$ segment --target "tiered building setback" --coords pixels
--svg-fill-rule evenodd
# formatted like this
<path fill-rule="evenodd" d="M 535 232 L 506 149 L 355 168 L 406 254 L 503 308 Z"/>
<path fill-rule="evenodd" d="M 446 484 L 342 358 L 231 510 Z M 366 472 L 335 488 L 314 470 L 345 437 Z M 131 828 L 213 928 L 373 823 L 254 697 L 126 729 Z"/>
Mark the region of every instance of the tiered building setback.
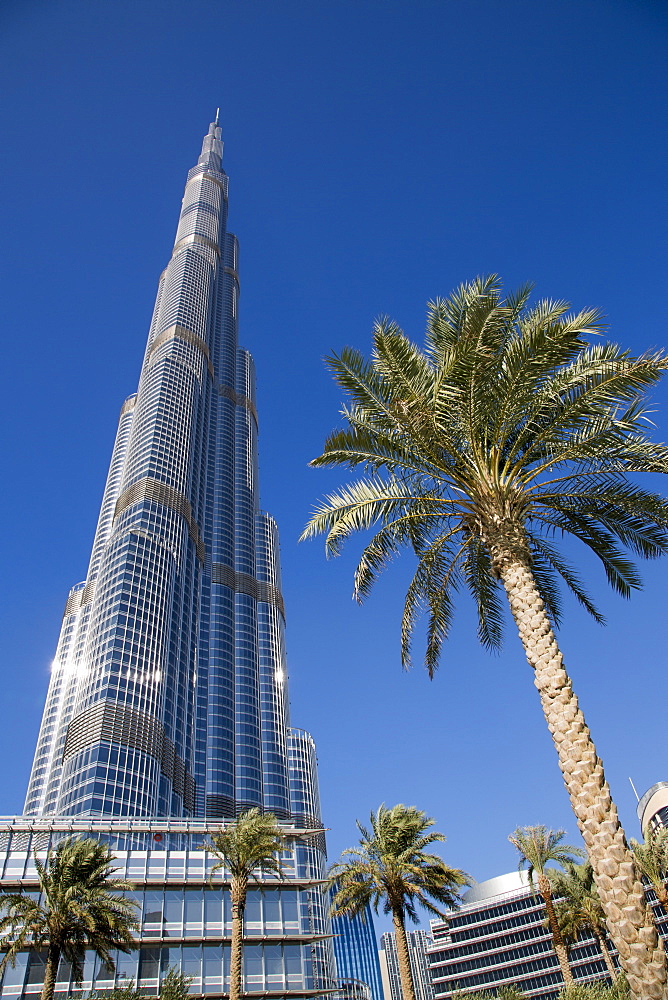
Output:
<path fill-rule="evenodd" d="M 227 231 L 228 179 L 222 168 L 221 128 L 212 123 L 197 164 L 189 172 L 171 259 L 161 276 L 138 390 L 124 402 L 86 580 L 71 591 L 67 604 L 25 807 L 26 815 L 230 817 L 250 805 L 272 810 L 280 819 L 290 817 L 284 616 L 275 523 L 258 505 L 257 424 L 254 365 L 250 354 L 237 346 L 239 284 L 237 239 Z"/>
<path fill-rule="evenodd" d="M 156 993 L 167 969 L 174 966 L 193 976 L 194 995 L 222 996 L 229 988 L 229 872 L 208 881 L 213 859 L 199 849 L 211 831 L 251 806 L 275 813 L 285 833 L 284 875 L 252 890 L 246 914 L 245 990 L 269 997 L 311 997 L 336 988 L 331 929 L 321 885 L 326 868 L 313 739 L 306 731 L 290 729 L 277 528 L 271 517 L 259 509 L 255 376 L 252 358 L 237 342 L 239 287 L 237 238 L 227 231 L 228 178 L 223 169 L 221 129 L 216 118 L 203 141 L 200 158 L 188 174 L 172 255 L 161 276 L 137 391 L 124 401 L 86 579 L 71 590 L 66 606 L 23 815 L 0 820 L 0 873 L 3 888 L 37 891 L 35 859 L 65 835 L 92 835 L 110 844 L 121 872 L 134 884 L 142 926 L 139 952 L 117 956 L 117 981 L 129 975 L 148 993 Z M 41 990 L 44 957 L 27 950 L 2 978 L 2 996 L 28 996 Z M 113 983 L 91 954 L 85 964 L 84 990 Z M 56 990 L 66 997 L 73 987 L 70 968 L 61 962 Z"/>

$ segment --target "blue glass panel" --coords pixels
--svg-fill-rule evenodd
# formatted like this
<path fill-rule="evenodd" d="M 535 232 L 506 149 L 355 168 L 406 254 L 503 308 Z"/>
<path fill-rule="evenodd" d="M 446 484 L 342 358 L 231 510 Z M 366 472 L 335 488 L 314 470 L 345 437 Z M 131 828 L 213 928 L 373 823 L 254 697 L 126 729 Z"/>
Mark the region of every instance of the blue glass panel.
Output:
<path fill-rule="evenodd" d="M 197 944 L 192 946 L 183 946 L 182 951 L 182 972 L 186 975 L 197 978 L 201 977 L 202 954 L 202 948 Z"/>
<path fill-rule="evenodd" d="M 185 923 L 202 923 L 203 905 L 202 891 L 199 890 L 185 889 L 184 920 Z"/>
<path fill-rule="evenodd" d="M 144 948 L 140 948 L 139 963 L 139 979 L 153 979 L 158 977 L 160 965 L 160 948 Z"/>
<path fill-rule="evenodd" d="M 219 945 L 203 945 L 203 963 L 202 967 L 203 973 L 203 977 L 208 980 L 221 980 L 222 974 L 223 948 Z"/>

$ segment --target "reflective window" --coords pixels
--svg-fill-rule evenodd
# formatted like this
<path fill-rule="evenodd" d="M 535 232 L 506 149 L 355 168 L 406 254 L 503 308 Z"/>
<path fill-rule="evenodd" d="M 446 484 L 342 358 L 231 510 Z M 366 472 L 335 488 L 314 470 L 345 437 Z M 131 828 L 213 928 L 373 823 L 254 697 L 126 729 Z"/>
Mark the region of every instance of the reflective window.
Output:
<path fill-rule="evenodd" d="M 38 951 L 34 951 L 29 953 L 28 964 L 28 972 L 26 980 L 26 984 L 43 983 L 44 979 L 46 964 L 46 952 Z"/>
<path fill-rule="evenodd" d="M 205 890 L 204 896 L 205 920 L 207 931 L 210 927 L 217 928 L 222 927 L 223 919 L 223 899 L 222 890 L 214 888 Z"/>
<path fill-rule="evenodd" d="M 203 913 L 203 899 L 201 890 L 189 889 L 185 891 L 184 920 L 186 924 L 201 924 Z"/>
<path fill-rule="evenodd" d="M 223 947 L 219 946 L 207 945 L 203 947 L 203 958 L 202 973 L 205 980 L 221 981 L 222 973 Z"/>
<path fill-rule="evenodd" d="M 178 890 L 167 890 L 164 895 L 164 910 L 163 919 L 166 924 L 176 924 L 180 925 L 182 923 L 183 903 L 183 892 Z"/>
<path fill-rule="evenodd" d="M 157 978 L 159 974 L 160 962 L 160 948 L 141 948 L 139 960 L 139 979 L 141 980 Z"/>
<path fill-rule="evenodd" d="M 183 973 L 188 976 L 193 976 L 198 979 L 201 977 L 201 957 L 202 951 L 201 946 L 197 945 L 191 946 L 183 946 L 182 951 L 182 963 L 181 968 Z"/>

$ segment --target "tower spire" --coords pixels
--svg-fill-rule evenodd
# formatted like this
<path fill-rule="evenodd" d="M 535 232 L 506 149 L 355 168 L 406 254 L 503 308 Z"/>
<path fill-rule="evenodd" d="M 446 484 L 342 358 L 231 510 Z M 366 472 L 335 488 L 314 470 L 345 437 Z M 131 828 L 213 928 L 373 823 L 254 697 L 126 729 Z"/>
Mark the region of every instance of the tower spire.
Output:
<path fill-rule="evenodd" d="M 220 108 L 217 108 L 215 120 L 210 123 L 207 135 L 203 139 L 202 149 L 200 157 L 198 161 L 198 165 L 207 165 L 217 171 L 222 171 L 222 156 L 223 152 L 222 135 L 222 130 L 219 124 L 219 118 Z"/>

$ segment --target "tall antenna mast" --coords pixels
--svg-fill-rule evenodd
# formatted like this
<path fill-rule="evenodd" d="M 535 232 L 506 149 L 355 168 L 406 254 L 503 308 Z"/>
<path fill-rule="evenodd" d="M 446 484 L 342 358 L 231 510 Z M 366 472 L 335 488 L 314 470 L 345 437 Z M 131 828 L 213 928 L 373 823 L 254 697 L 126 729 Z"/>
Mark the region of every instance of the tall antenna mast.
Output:
<path fill-rule="evenodd" d="M 629 780 L 634 793 L 638 802 L 640 801 L 640 797 L 633 782 L 633 781 L 629 775 Z"/>

